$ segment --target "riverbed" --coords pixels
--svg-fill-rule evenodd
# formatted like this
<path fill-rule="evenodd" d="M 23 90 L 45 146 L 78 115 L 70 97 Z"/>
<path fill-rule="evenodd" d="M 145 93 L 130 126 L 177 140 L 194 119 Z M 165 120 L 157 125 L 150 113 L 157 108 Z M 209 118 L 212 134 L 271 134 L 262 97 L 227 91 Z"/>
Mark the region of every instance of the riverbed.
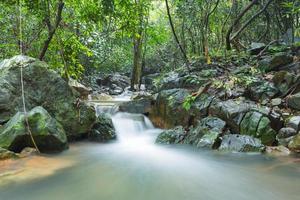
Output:
<path fill-rule="evenodd" d="M 199 149 L 188 146 L 168 146 L 155 144 L 155 139 L 161 130 L 154 128 L 149 120 L 143 116 L 123 113 L 119 113 L 113 116 L 113 120 L 119 138 L 116 142 L 104 144 L 94 143 L 85 141 L 71 144 L 69 150 L 56 155 L 41 155 L 15 161 L 5 161 L 14 163 L 2 163 L 2 167 L 6 166 L 6 170 L 13 172 L 0 177 L 0 200 L 72 200 L 76 199 L 89 200 L 199 200 L 219 200 L 223 199 L 238 200 L 298 200 L 300 195 L 299 185 L 300 181 L 300 161 L 296 156 L 273 157 L 261 154 L 229 153 Z"/>

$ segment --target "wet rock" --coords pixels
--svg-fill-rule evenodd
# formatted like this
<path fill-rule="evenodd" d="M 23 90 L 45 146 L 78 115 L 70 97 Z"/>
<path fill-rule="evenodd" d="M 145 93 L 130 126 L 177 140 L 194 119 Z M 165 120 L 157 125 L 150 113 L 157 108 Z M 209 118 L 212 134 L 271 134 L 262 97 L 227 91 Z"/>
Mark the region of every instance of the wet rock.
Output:
<path fill-rule="evenodd" d="M 170 90 L 164 90 L 160 92 L 157 96 L 155 104 L 155 108 L 152 116 L 150 116 L 151 120 L 155 125 L 160 127 L 163 128 L 170 128 L 181 125 L 186 126 L 188 126 L 190 122 L 190 117 L 189 112 L 184 109 L 182 105 L 185 99 L 189 94 L 189 91 L 185 89 L 172 89 Z"/>
<path fill-rule="evenodd" d="M 119 105 L 119 111 L 124 112 L 140 114 L 143 114 L 148 116 L 151 113 L 155 103 L 155 101 L 152 96 L 147 96 L 149 97 L 144 97 L 140 98 L 127 102 L 125 102 Z"/>
<path fill-rule="evenodd" d="M 191 106 L 190 110 L 189 111 L 190 115 L 191 115 L 196 119 L 194 120 L 205 118 L 209 113 L 209 108 L 211 104 L 215 98 L 215 97 L 205 93 L 201 95 L 197 97 L 197 98 Z"/>
<path fill-rule="evenodd" d="M 273 156 L 287 156 L 291 154 L 289 153 L 291 153 L 289 149 L 284 146 L 280 145 L 281 146 L 273 146 L 275 147 L 267 146 L 265 149 L 265 153 L 266 153 Z"/>
<path fill-rule="evenodd" d="M 260 107 L 255 107 L 250 110 L 253 111 L 258 112 L 262 114 L 270 120 L 270 125 L 272 129 L 273 129 L 277 132 L 283 127 L 284 123 L 284 122 L 281 111 L 279 110 L 272 109 L 268 107 L 264 106 L 258 106 Z"/>
<path fill-rule="evenodd" d="M 297 134 L 297 135 L 293 137 L 291 141 L 289 142 L 288 147 L 290 149 L 296 152 L 300 152 L 300 133 Z"/>
<path fill-rule="evenodd" d="M 18 155 L 17 154 L 13 152 L 0 147 L 0 161 L 3 160 L 14 158 L 18 158 Z"/>
<path fill-rule="evenodd" d="M 287 123 L 287 127 L 288 127 L 292 128 L 296 130 L 296 132 L 300 131 L 300 116 L 294 116 L 290 118 Z"/>
<path fill-rule="evenodd" d="M 176 144 L 181 142 L 183 137 L 184 137 L 185 131 L 182 126 L 178 126 L 173 129 L 167 130 L 166 130 L 159 134 L 159 135 L 156 140 L 156 143 L 161 144 Z"/>
<path fill-rule="evenodd" d="M 36 144 L 41 152 L 58 152 L 64 150 L 68 147 L 67 142 L 67 138 L 64 130 L 61 124 L 53 118 L 50 115 L 44 108 L 40 107 L 36 107 L 29 112 L 28 113 L 28 122 L 34 139 Z M 6 123 L 0 131 L 0 147 L 16 152 L 20 152 L 22 150 L 26 147 L 34 147 L 30 136 L 27 130 L 27 127 L 25 121 L 25 117 L 24 113 L 18 112 L 10 121 Z"/>
<path fill-rule="evenodd" d="M 257 112 L 248 112 L 245 116 L 240 124 L 240 133 L 244 135 L 249 135 L 255 137 L 256 135 L 258 125 L 260 121 L 263 116 L 261 113 Z"/>
<path fill-rule="evenodd" d="M 93 127 L 90 133 L 88 138 L 90 141 L 101 142 L 108 142 L 108 141 L 116 139 L 116 134 L 111 117 L 108 115 L 103 113 L 99 115 L 96 122 Z"/>
<path fill-rule="evenodd" d="M 213 149 L 217 148 L 220 144 L 220 137 L 224 130 L 226 123 L 222 120 L 218 118 L 210 116 L 200 120 L 196 126 L 189 131 L 183 141 L 183 143 L 188 144 L 190 144 L 198 147 L 199 148 L 208 148 Z"/>
<path fill-rule="evenodd" d="M 295 94 L 294 94 L 289 97 L 287 101 L 289 107 L 296 110 L 300 110 L 300 92 Z"/>
<path fill-rule="evenodd" d="M 227 135 L 223 136 L 221 144 L 219 148 L 219 150 L 223 151 L 238 152 L 260 152 L 262 151 L 264 147 L 259 139 L 247 135 L 243 135 L 231 134 L 232 135 Z"/>
<path fill-rule="evenodd" d="M 289 143 L 297 133 L 295 129 L 288 127 L 286 128 L 284 128 L 280 129 L 276 137 L 276 140 L 277 138 L 279 144 L 284 146 L 288 146 Z"/>
<path fill-rule="evenodd" d="M 276 53 L 275 55 L 266 57 L 259 63 L 259 67 L 267 72 L 271 71 L 275 71 L 279 69 L 279 68 L 287 65 L 292 63 L 293 61 L 293 56 L 288 54 L 284 52 L 279 52 L 281 53 Z"/>
<path fill-rule="evenodd" d="M 258 112 L 252 111 L 253 112 L 248 112 L 243 119 L 240 125 L 240 133 L 243 135 L 249 135 L 260 139 L 264 145 L 273 145 L 276 140 L 276 132 L 271 128 L 271 124 L 270 120 L 266 117 L 263 116 L 263 114 Z"/>
<path fill-rule="evenodd" d="M 68 83 L 71 88 L 72 89 L 74 94 L 79 97 L 85 100 L 89 99 L 88 98 L 88 95 L 92 93 L 92 88 L 89 88 L 85 86 L 77 81 L 73 79 L 70 79 Z"/>
<path fill-rule="evenodd" d="M 21 89 L 20 76 L 20 69 L 21 65 L 23 68 L 25 95 L 27 110 L 29 110 L 37 106 L 43 106 L 64 128 L 68 137 L 71 138 L 77 138 L 89 132 L 95 120 L 95 110 L 91 107 L 80 101 L 74 96 L 72 91 L 67 82 L 63 79 L 55 72 L 49 68 L 47 64 L 33 58 L 24 56 L 16 56 L 0 63 L 0 124 L 6 122 L 19 111 L 22 110 L 22 101 L 20 93 Z"/>
<path fill-rule="evenodd" d="M 263 144 L 266 145 L 273 145 L 276 141 L 276 131 L 271 127 L 271 123 L 270 119 L 266 117 L 262 117 L 258 125 L 255 137 L 260 139 Z"/>
<path fill-rule="evenodd" d="M 209 109 L 209 113 L 213 116 L 215 116 L 225 121 L 230 128 L 234 133 L 238 133 L 240 132 L 239 128 L 239 124 L 240 124 L 245 114 L 249 111 L 254 107 L 257 105 L 253 104 L 255 103 L 236 100 L 230 100 L 224 101 L 214 100 L 211 105 Z"/>

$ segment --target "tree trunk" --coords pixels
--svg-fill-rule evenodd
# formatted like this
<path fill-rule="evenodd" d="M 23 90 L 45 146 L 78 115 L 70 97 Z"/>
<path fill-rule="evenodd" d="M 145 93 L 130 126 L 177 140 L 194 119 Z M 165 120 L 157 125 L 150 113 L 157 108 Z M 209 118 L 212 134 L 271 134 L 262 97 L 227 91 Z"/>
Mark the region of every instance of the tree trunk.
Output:
<path fill-rule="evenodd" d="M 167 12 L 168 17 L 172 32 L 175 40 L 181 52 L 185 62 L 187 65 L 187 67 L 189 67 L 188 64 L 188 59 L 186 54 L 182 46 L 179 41 L 178 37 L 175 30 L 171 15 L 169 6 L 168 1 L 169 0 L 165 0 L 165 1 Z"/>
<path fill-rule="evenodd" d="M 50 21 L 50 12 L 49 15 L 45 17 L 47 18 L 45 19 L 48 29 L 48 36 L 46 40 L 45 39 L 44 44 L 41 51 L 39 55 L 39 59 L 42 60 L 44 59 L 44 55 L 45 56 L 52 39 L 62 19 L 62 12 L 64 7 L 64 3 L 63 0 L 59 0 L 57 8 L 57 13 L 55 23 L 53 27 Z"/>
<path fill-rule="evenodd" d="M 231 39 L 230 37 L 232 32 L 235 27 L 239 22 L 244 15 L 255 5 L 258 3 L 258 0 L 252 0 L 251 3 L 248 4 L 241 12 L 234 21 L 233 23 L 228 30 L 226 36 L 226 48 L 227 50 L 231 50 Z"/>
<path fill-rule="evenodd" d="M 141 83 L 142 67 L 142 39 L 143 38 L 134 36 L 134 64 L 132 73 L 131 84 L 131 90 L 139 89 L 140 83 Z"/>

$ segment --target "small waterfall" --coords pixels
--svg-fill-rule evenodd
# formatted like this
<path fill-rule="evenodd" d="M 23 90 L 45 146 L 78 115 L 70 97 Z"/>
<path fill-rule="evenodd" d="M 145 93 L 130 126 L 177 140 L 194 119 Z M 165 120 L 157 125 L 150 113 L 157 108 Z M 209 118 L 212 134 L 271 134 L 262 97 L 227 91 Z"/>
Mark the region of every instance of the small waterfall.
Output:
<path fill-rule="evenodd" d="M 139 114 L 123 113 L 119 112 L 112 116 L 112 120 L 118 137 L 119 142 L 123 144 L 129 144 L 135 146 L 139 146 L 147 144 L 153 144 L 156 137 L 160 132 L 161 131 L 160 129 L 156 129 L 151 122 L 147 117 L 141 114 Z"/>
<path fill-rule="evenodd" d="M 96 111 L 96 115 L 98 116 L 102 113 L 106 113 L 110 115 L 113 115 L 118 112 L 119 108 L 118 105 L 114 105 L 98 104 L 94 104 L 95 109 Z"/>

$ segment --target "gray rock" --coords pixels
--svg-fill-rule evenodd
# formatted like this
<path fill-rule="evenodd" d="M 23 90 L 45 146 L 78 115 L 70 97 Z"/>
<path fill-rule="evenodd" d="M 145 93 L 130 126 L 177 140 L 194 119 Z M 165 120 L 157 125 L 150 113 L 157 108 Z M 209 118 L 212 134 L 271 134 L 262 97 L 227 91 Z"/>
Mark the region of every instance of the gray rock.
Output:
<path fill-rule="evenodd" d="M 213 116 L 217 117 L 225 121 L 230 128 L 234 133 L 240 133 L 239 126 L 245 114 L 249 111 L 254 107 L 257 105 L 253 104 L 255 103 L 236 100 L 230 100 L 224 101 L 214 100 L 211 105 L 209 109 L 209 113 Z"/>
<path fill-rule="evenodd" d="M 186 144 L 190 144 L 198 147 L 199 148 L 208 148 L 213 149 L 217 148 L 220 144 L 220 137 L 224 130 L 226 123 L 222 120 L 218 118 L 214 117 L 207 117 L 205 118 L 200 120 L 196 126 L 189 131 L 183 141 Z"/>
<path fill-rule="evenodd" d="M 296 110 L 300 110 L 300 92 L 295 94 L 294 94 L 289 97 L 287 101 L 289 107 Z"/>
<path fill-rule="evenodd" d="M 168 90 L 164 90 L 160 92 L 157 96 L 156 101 L 154 107 L 153 113 L 150 117 L 152 122 L 157 126 L 168 129 L 173 127 L 182 125 L 183 126 L 188 126 L 189 124 L 190 117 L 190 113 L 184 109 L 182 105 L 185 99 L 189 94 L 189 91 L 185 89 L 172 89 Z"/>
<path fill-rule="evenodd" d="M 282 103 L 282 99 L 280 98 L 276 98 L 271 100 L 271 104 L 273 107 L 278 106 L 280 106 Z"/>
<path fill-rule="evenodd" d="M 64 130 L 61 124 L 54 119 L 50 115 L 44 108 L 40 107 L 36 107 L 27 113 L 28 121 L 30 129 L 36 144 L 41 152 L 58 152 L 64 150 L 68 147 L 67 142 L 67 138 Z M 18 112 L 10 121 L 6 123 L 0 131 L 0 147 L 7 149 L 11 151 L 18 152 L 22 151 L 26 147 L 34 147 L 30 135 L 27 130 L 27 127 L 25 121 L 25 117 L 24 113 Z"/>
<path fill-rule="evenodd" d="M 288 146 L 289 143 L 297 133 L 295 129 L 288 127 L 286 128 L 284 128 L 280 129 L 276 137 L 276 140 L 277 138 L 279 144 L 284 146 Z"/>
<path fill-rule="evenodd" d="M 289 143 L 288 146 L 288 148 L 296 152 L 300 152 L 300 133 L 296 134 L 298 135 L 295 135 Z"/>
<path fill-rule="evenodd" d="M 90 141 L 101 142 L 107 142 L 116 139 L 116 134 L 111 117 L 108 115 L 103 113 L 99 115 L 96 122 L 93 127 L 88 137 L 88 138 Z"/>
<path fill-rule="evenodd" d="M 92 88 L 89 88 L 85 86 L 77 81 L 73 79 L 70 79 L 68 83 L 71 88 L 75 94 L 75 96 L 77 92 L 78 93 L 78 97 L 79 97 L 86 100 L 88 99 L 88 95 L 92 93 Z"/>
<path fill-rule="evenodd" d="M 223 151 L 238 152 L 260 152 L 262 151 L 264 147 L 259 139 L 251 137 L 252 136 L 243 135 L 239 135 L 234 134 L 230 135 L 227 135 L 223 136 L 221 145 L 219 148 L 219 150 Z"/>
<path fill-rule="evenodd" d="M 126 76 L 116 73 L 115 74 L 111 74 L 106 76 L 102 78 L 99 78 L 96 80 L 98 85 L 101 86 L 103 86 L 112 87 L 110 86 L 115 85 L 115 87 L 120 87 L 118 88 L 124 89 L 130 85 L 130 78 Z"/>
<path fill-rule="evenodd" d="M 279 90 L 275 87 L 273 83 L 263 80 L 257 80 L 249 85 L 247 90 L 246 93 L 246 94 L 251 100 L 256 101 L 261 101 L 268 100 L 276 96 L 277 93 L 278 95 Z"/>
<path fill-rule="evenodd" d="M 150 97 L 145 97 L 137 99 L 127 102 L 125 102 L 119 105 L 119 111 L 124 112 L 140 114 L 143 114 L 148 116 L 151 113 L 155 103 L 155 101 L 152 96 L 148 96 Z"/>
<path fill-rule="evenodd" d="M 287 92 L 293 84 L 294 80 L 296 79 L 295 75 L 292 74 L 286 71 L 279 71 L 274 74 L 273 81 L 276 88 L 278 88 L 281 94 L 286 94 Z"/>
<path fill-rule="evenodd" d="M 296 130 L 296 132 L 300 131 L 300 116 L 294 116 L 290 118 L 287 123 L 287 127 L 290 127 Z"/>
<path fill-rule="evenodd" d="M 281 67 L 283 67 L 287 65 L 292 63 L 293 61 L 293 56 L 283 52 L 279 52 L 281 53 L 276 53 L 275 55 L 264 58 L 259 64 L 259 67 L 267 72 L 271 71 L 275 71 L 279 69 Z"/>
<path fill-rule="evenodd" d="M 72 91 L 67 82 L 63 79 L 55 72 L 49 68 L 47 64 L 36 59 L 24 56 L 16 56 L 14 57 L 3 61 L 0 65 L 0 124 L 6 122 L 19 111 L 22 110 L 22 101 L 20 91 L 21 91 L 20 76 L 20 67 L 23 67 L 25 95 L 27 110 L 29 110 L 37 106 L 43 106 L 64 128 L 68 137 L 71 138 L 76 138 L 88 133 L 95 121 L 95 110 L 91 107 L 80 101 L 74 96 Z"/>
<path fill-rule="evenodd" d="M 156 143 L 161 144 L 175 144 L 180 143 L 183 137 L 184 137 L 185 131 L 182 126 L 178 126 L 173 129 L 167 130 L 166 130 L 159 134 L 159 135 L 156 140 Z"/>

